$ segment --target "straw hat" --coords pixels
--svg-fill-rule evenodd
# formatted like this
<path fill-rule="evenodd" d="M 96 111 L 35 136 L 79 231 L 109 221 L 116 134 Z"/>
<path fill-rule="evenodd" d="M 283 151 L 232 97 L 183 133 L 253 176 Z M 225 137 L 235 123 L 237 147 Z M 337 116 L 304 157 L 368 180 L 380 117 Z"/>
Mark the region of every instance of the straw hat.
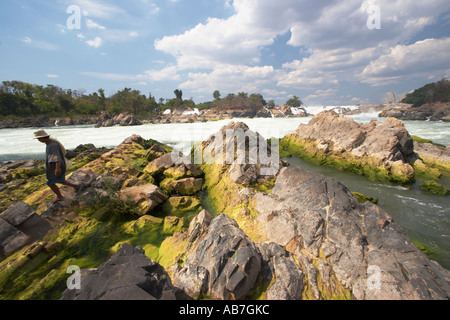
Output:
<path fill-rule="evenodd" d="M 47 134 L 44 130 L 39 130 L 35 132 L 34 133 L 34 139 L 45 138 L 49 137 L 51 135 Z"/>

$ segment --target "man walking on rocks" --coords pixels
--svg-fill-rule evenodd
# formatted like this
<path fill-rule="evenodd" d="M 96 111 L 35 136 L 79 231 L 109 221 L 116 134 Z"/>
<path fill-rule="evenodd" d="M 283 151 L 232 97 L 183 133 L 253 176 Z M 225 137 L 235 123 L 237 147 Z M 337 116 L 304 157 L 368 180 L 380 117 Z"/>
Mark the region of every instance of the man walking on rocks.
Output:
<path fill-rule="evenodd" d="M 64 156 L 64 152 L 62 148 L 59 143 L 55 140 L 50 138 L 50 135 L 43 130 L 39 130 L 34 133 L 34 138 L 41 142 L 46 144 L 46 170 L 47 184 L 51 190 L 55 193 L 56 197 L 51 203 L 55 203 L 64 200 L 64 199 L 59 188 L 56 184 L 58 183 L 69 186 L 77 190 L 79 189 L 79 185 L 68 182 L 65 177 L 66 169 L 66 162 Z"/>

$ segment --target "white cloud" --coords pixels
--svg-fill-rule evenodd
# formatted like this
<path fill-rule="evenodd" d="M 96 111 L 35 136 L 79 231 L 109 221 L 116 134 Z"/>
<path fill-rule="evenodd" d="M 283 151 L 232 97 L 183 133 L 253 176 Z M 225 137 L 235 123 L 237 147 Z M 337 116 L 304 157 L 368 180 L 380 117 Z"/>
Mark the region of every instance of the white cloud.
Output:
<path fill-rule="evenodd" d="M 59 75 L 55 74 L 46 74 L 46 77 L 51 78 L 59 78 Z"/>
<path fill-rule="evenodd" d="M 82 11 L 83 15 L 91 17 L 98 18 L 106 19 L 118 16 L 125 13 L 125 10 L 115 5 L 99 0 L 70 0 L 72 2 L 80 7 Z"/>
<path fill-rule="evenodd" d="M 31 47 L 48 51 L 54 51 L 59 49 L 60 48 L 56 45 L 47 41 L 39 40 L 34 40 L 29 37 L 26 37 L 21 40 L 24 42 L 24 43 Z"/>
<path fill-rule="evenodd" d="M 103 39 L 99 37 L 95 37 L 95 38 L 91 40 L 87 40 L 86 43 L 90 46 L 97 48 L 99 48 L 103 43 Z"/>
<path fill-rule="evenodd" d="M 177 73 L 177 66 L 169 66 L 159 70 L 148 70 L 140 74 L 133 75 L 133 74 L 104 73 L 98 72 L 80 72 L 82 75 L 103 80 L 116 81 L 131 81 L 139 83 L 143 83 L 146 81 L 168 81 L 172 80 L 179 81 L 181 76 Z"/>
<path fill-rule="evenodd" d="M 283 97 L 287 95 L 288 93 L 286 91 L 282 91 L 271 89 L 263 89 L 262 92 L 266 95 L 273 97 L 281 96 Z"/>
<path fill-rule="evenodd" d="M 281 5 L 277 2 L 265 0 L 257 1 L 235 0 L 233 4 L 237 13 L 227 19 L 209 18 L 205 24 L 200 24 L 180 35 L 167 36 L 155 41 L 155 48 L 170 54 L 176 57 L 179 68 L 212 68 L 219 63 L 230 64 L 255 63 L 259 62 L 261 47 L 271 45 L 276 35 L 287 31 L 289 26 L 286 21 L 280 19 L 289 8 L 288 4 L 292 5 L 296 2 L 292 0 L 285 0 Z M 278 12 L 281 7 L 282 14 Z"/>
<path fill-rule="evenodd" d="M 283 64 L 282 68 L 286 73 L 278 82 L 278 86 L 289 87 L 314 87 L 318 85 L 329 84 L 336 84 L 342 81 L 352 81 L 357 73 L 375 57 L 378 50 L 375 48 L 369 48 L 356 51 L 344 48 L 330 50 L 316 50 L 308 57 L 301 60 L 296 60 Z"/>
<path fill-rule="evenodd" d="M 179 34 L 162 36 L 154 42 L 154 48 L 175 57 L 176 63 L 161 69 L 148 70 L 136 75 L 104 74 L 88 74 L 91 76 L 139 82 L 175 80 L 181 82 L 178 87 L 200 93 L 209 94 L 215 90 L 234 92 L 242 91 L 261 92 L 271 96 L 280 97 L 287 94 L 287 87 L 309 90 L 307 98 L 314 99 L 338 97 L 337 85 L 347 82 L 361 82 L 374 85 L 397 81 L 405 77 L 434 77 L 450 73 L 450 67 L 443 54 L 448 48 L 444 43 L 437 40 L 423 43 L 410 43 L 411 39 L 436 21 L 440 13 L 449 12 L 450 4 L 449 0 L 431 0 L 424 2 L 412 0 L 350 0 L 346 1 L 326 0 L 312 2 L 307 0 L 285 0 L 281 1 L 265 0 L 223 0 L 224 8 L 234 7 L 235 14 L 222 19 L 212 17 Z M 91 46 L 98 47 L 105 42 L 122 42 L 140 37 L 147 32 L 131 23 L 130 30 L 110 29 L 108 23 L 108 29 L 101 29 L 99 24 L 92 20 L 121 17 L 123 21 L 130 21 L 130 16 L 120 8 L 105 1 L 78 0 L 78 4 L 88 13 L 92 34 L 86 33 L 89 40 Z M 276 68 L 264 60 L 270 53 L 272 61 L 276 61 L 283 55 L 270 49 L 277 36 L 290 34 L 290 39 L 284 44 L 298 50 L 298 56 L 279 62 L 281 67 Z M 372 30 L 367 27 L 368 14 L 367 9 L 369 4 L 379 5 L 381 12 L 381 30 Z M 139 0 L 140 6 L 148 17 L 149 12 L 157 13 L 160 9 L 150 0 Z"/>
<path fill-rule="evenodd" d="M 152 81 L 160 81 L 175 80 L 177 81 L 181 79 L 180 75 L 178 73 L 178 68 L 175 66 L 169 66 L 160 70 L 151 70 L 145 71 L 143 77 Z"/>
<path fill-rule="evenodd" d="M 234 92 L 242 91 L 249 92 L 258 92 L 260 88 L 271 83 L 274 77 L 278 74 L 272 66 L 253 67 L 242 65 L 221 64 L 216 66 L 212 72 L 208 73 L 188 73 L 188 80 L 178 86 L 183 89 L 189 89 L 195 92 L 212 92 L 219 89 L 223 91 Z"/>
<path fill-rule="evenodd" d="M 88 28 L 93 28 L 103 30 L 107 29 L 104 26 L 100 25 L 92 20 L 90 19 L 86 19 L 86 24 Z"/>
<path fill-rule="evenodd" d="M 432 79 L 446 76 L 446 71 L 450 69 L 450 62 L 449 58 L 450 46 L 450 38 L 444 38 L 442 39 L 428 39 L 414 43 L 410 45 L 398 45 L 390 49 L 388 53 L 381 55 L 366 66 L 359 76 L 362 82 L 374 85 L 382 85 L 410 78 L 425 77 Z"/>
<path fill-rule="evenodd" d="M 303 100 L 313 100 L 318 98 L 321 99 L 334 96 L 337 92 L 339 90 L 330 88 L 331 89 L 323 90 L 316 90 L 315 93 L 308 96 Z"/>
<path fill-rule="evenodd" d="M 224 86 L 233 87 L 233 81 L 240 83 L 236 72 L 241 72 L 242 79 L 246 79 L 250 66 L 260 63 L 261 48 L 272 44 L 276 36 L 291 30 L 291 37 L 288 44 L 298 47 L 306 47 L 311 53 L 310 57 L 285 63 L 282 68 L 284 75 L 276 84 L 287 87 L 312 86 L 327 84 L 335 84 L 343 80 L 354 80 L 364 67 L 393 44 L 408 38 L 430 24 L 438 7 L 450 7 L 445 0 L 433 0 L 428 3 L 419 3 L 409 0 L 388 1 L 384 0 L 377 2 L 381 7 L 382 30 L 369 30 L 365 24 L 368 18 L 367 7 L 370 1 L 352 0 L 341 2 L 326 0 L 319 3 L 303 0 L 287 0 L 280 2 L 269 0 L 250 1 L 246 0 L 233 0 L 233 7 L 237 13 L 226 19 L 211 18 L 180 35 L 166 36 L 154 43 L 156 49 L 170 54 L 175 57 L 179 69 L 213 69 L 211 73 L 189 73 L 189 80 L 181 84 L 186 88 L 197 90 L 227 82 Z M 218 75 L 232 75 L 219 80 Z M 233 71 L 229 72 L 231 66 L 240 66 Z"/>

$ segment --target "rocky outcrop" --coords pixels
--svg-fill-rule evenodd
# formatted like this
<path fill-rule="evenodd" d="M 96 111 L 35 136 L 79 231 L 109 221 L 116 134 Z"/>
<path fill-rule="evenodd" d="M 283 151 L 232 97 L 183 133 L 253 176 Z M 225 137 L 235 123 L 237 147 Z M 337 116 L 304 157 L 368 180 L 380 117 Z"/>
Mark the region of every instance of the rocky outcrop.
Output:
<path fill-rule="evenodd" d="M 167 197 L 164 193 L 158 186 L 151 184 L 147 184 L 123 189 L 120 192 L 120 198 L 124 201 L 130 200 L 138 209 L 140 214 L 144 215 L 150 212 L 157 206 L 165 201 Z"/>
<path fill-rule="evenodd" d="M 223 214 L 219 214 L 207 227 L 206 232 L 195 237 L 191 236 L 190 241 L 194 240 L 196 248 L 187 257 L 183 267 L 177 270 L 174 274 L 175 284 L 195 296 L 202 294 L 210 295 L 213 299 L 227 300 L 231 299 L 235 300 L 243 298 L 253 289 L 261 269 L 261 257 L 255 244 L 239 228 L 236 222 Z"/>
<path fill-rule="evenodd" d="M 371 203 L 361 204 L 353 197 L 347 188 L 332 179 L 311 173 L 299 168 L 288 167 L 282 170 L 270 195 L 258 193 L 255 197 L 256 209 L 259 213 L 258 219 L 264 227 L 269 239 L 286 248 L 302 262 L 305 273 L 311 270 L 319 277 L 307 277 L 312 288 L 318 288 L 321 296 L 324 292 L 333 292 L 333 283 L 331 278 L 323 277 L 324 271 L 335 276 L 338 282 L 351 291 L 353 298 L 360 299 L 449 299 L 450 286 L 448 282 L 449 272 L 427 258 L 408 238 L 402 229 L 379 207 Z M 372 275 L 375 269 L 377 276 Z"/>
<path fill-rule="evenodd" d="M 48 221 L 37 215 L 35 210 L 29 205 L 21 201 L 15 203 L 0 214 L 0 259 L 10 255 L 19 249 L 32 242 L 38 240 L 50 230 L 51 226 Z"/>
<path fill-rule="evenodd" d="M 185 264 L 175 266 L 172 277 L 174 285 L 182 289 L 193 298 L 208 296 L 215 299 L 237 299 L 259 296 L 268 299 L 371 299 L 379 300 L 416 299 L 421 300 L 450 299 L 450 272 L 426 257 L 411 241 L 400 227 L 379 207 L 371 203 L 360 204 L 346 187 L 332 179 L 297 168 L 289 167 L 282 169 L 270 194 L 260 192 L 253 195 L 257 226 L 266 237 L 266 241 L 254 241 L 244 232 L 251 230 L 241 219 L 243 230 L 235 220 L 224 214 L 219 214 L 213 219 L 206 211 L 202 211 L 191 223 L 185 234 L 185 247 L 179 251 Z"/>
<path fill-rule="evenodd" d="M 414 145 L 414 149 L 417 153 L 419 158 L 415 161 L 414 166 L 415 171 L 422 176 L 428 179 L 421 184 L 421 189 L 437 195 L 445 195 L 450 194 L 450 190 L 441 184 L 441 180 L 450 178 L 450 150 L 448 146 L 447 147 L 431 143 L 431 141 L 415 137 Z"/>
<path fill-rule="evenodd" d="M 227 125 L 222 127 L 219 132 L 211 136 L 201 144 L 197 145 L 194 151 L 194 157 L 198 162 L 228 170 L 229 176 L 231 180 L 243 185 L 248 185 L 263 180 L 269 180 L 274 178 L 283 164 L 278 153 L 278 145 L 276 140 L 272 139 L 273 145 L 268 143 L 265 138 L 258 133 L 250 130 L 246 124 L 241 122 L 231 122 Z"/>
<path fill-rule="evenodd" d="M 382 111 L 380 114 L 381 117 L 394 117 L 398 119 L 407 120 L 425 120 L 438 121 L 442 120 L 447 121 L 450 115 L 450 103 L 436 103 L 428 104 L 428 103 L 418 107 L 407 106 L 397 107 L 399 106 L 386 107 L 387 109 Z"/>
<path fill-rule="evenodd" d="M 80 290 L 65 290 L 63 299 L 89 300 L 94 299 L 282 299 L 449 299 L 449 272 L 423 254 L 385 211 L 371 203 L 361 204 L 346 187 L 332 179 L 297 168 L 286 167 L 265 139 L 250 131 L 245 124 L 233 122 L 196 147 L 205 162 L 194 165 L 183 154 L 170 152 L 168 147 L 136 135 L 130 137 L 117 147 L 72 173 L 68 179 L 83 186 L 78 192 L 67 186 L 60 188 L 67 199 L 56 204 L 47 204 L 51 191 L 43 185 L 9 210 L 0 215 L 0 243 L 3 256 L 0 260 L 0 291 L 2 297 L 18 299 L 59 299 L 66 286 L 67 266 L 79 264 L 93 270 L 82 273 Z M 37 230 L 31 222 L 36 217 L 50 224 L 51 232 L 33 235 L 29 230 Z M 407 135 L 387 157 L 402 159 L 408 139 Z M 212 215 L 203 209 L 203 205 L 216 209 L 218 213 Z M 352 145 L 342 136 L 338 143 Z M 352 141 L 360 139 L 362 135 L 352 134 Z M 191 185 L 195 191 L 191 194 L 185 192 Z M 385 128 L 396 132 L 396 126 Z M 176 189 L 186 183 L 183 189 Z"/>
<path fill-rule="evenodd" d="M 63 293 L 62 300 L 173 300 L 187 298 L 187 296 L 180 290 L 174 287 L 168 274 L 160 265 L 145 256 L 145 251 L 138 247 L 133 247 L 128 244 L 124 244 L 119 251 L 115 254 L 107 261 L 81 279 L 80 289 L 67 290 Z"/>
<path fill-rule="evenodd" d="M 128 126 L 141 125 L 142 123 L 137 117 L 129 113 L 122 113 L 118 115 L 117 116 L 111 117 L 107 114 L 103 114 L 98 121 L 95 126 L 96 127 L 106 127 L 118 125 L 123 126 Z"/>
<path fill-rule="evenodd" d="M 316 115 L 307 125 L 301 124 L 295 133 L 286 135 L 280 142 L 281 146 L 287 153 L 309 159 L 321 164 L 327 164 L 340 169 L 350 170 L 357 173 L 365 175 L 372 179 L 377 180 L 407 183 L 414 181 L 414 170 L 411 165 L 417 158 L 414 149 L 412 139 L 402 123 L 394 118 L 388 118 L 382 122 L 374 120 L 366 124 L 360 124 L 351 119 L 331 111 L 326 111 Z"/>

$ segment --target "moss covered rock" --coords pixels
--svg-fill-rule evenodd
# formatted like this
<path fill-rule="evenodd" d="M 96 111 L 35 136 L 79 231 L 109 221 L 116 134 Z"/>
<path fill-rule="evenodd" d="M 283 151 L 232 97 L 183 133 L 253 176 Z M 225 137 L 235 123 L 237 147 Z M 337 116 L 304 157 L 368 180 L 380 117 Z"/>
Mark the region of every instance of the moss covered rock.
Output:
<path fill-rule="evenodd" d="M 383 122 L 373 121 L 367 124 L 358 124 L 354 120 L 339 115 L 332 111 L 327 111 L 317 115 L 306 125 L 301 124 L 295 133 L 286 135 L 280 142 L 284 155 L 293 155 L 313 162 L 320 165 L 327 165 L 342 170 L 350 171 L 367 177 L 372 180 L 405 184 L 414 182 L 414 168 L 410 165 L 415 159 L 412 140 L 402 123 L 398 119 L 388 118 Z"/>
<path fill-rule="evenodd" d="M 450 194 L 450 190 L 449 190 L 437 182 L 433 180 L 426 180 L 428 181 L 424 181 L 421 185 L 421 189 L 425 191 L 429 192 L 436 195 L 444 196 Z"/>

